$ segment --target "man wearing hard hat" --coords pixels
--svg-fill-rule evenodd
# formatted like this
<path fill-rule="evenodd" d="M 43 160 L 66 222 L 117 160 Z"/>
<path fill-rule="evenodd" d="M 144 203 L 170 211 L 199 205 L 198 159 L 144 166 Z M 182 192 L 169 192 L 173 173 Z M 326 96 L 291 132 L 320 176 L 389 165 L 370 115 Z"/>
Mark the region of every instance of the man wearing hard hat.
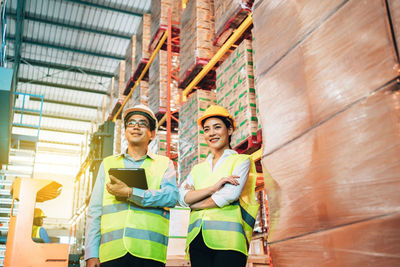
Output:
<path fill-rule="evenodd" d="M 123 119 L 128 147 L 124 153 L 105 158 L 100 167 L 89 205 L 86 229 L 86 244 L 85 259 L 88 267 L 109 266 L 165 266 L 169 229 L 169 212 L 163 207 L 174 207 L 178 197 L 178 190 L 176 184 L 176 172 L 172 161 L 167 157 L 153 154 L 148 149 L 149 142 L 155 137 L 157 126 L 157 120 L 154 114 L 147 106 L 139 105 L 124 110 Z M 125 183 L 108 173 L 109 168 L 145 168 L 148 190 L 128 187 Z"/>
<path fill-rule="evenodd" d="M 50 239 L 48 235 L 46 230 L 42 227 L 43 223 L 43 218 L 45 218 L 46 217 L 43 211 L 39 208 L 35 208 L 34 213 L 34 218 L 32 232 L 32 237 L 36 242 L 36 240 L 39 242 L 50 243 Z"/>

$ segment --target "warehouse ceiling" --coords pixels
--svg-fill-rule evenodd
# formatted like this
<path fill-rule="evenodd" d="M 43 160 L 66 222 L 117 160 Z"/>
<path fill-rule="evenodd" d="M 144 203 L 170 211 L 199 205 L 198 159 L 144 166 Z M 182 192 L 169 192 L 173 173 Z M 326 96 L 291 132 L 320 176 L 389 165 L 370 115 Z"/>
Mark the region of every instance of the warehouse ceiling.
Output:
<path fill-rule="evenodd" d="M 13 126 L 13 134 L 35 135 L 37 128 L 31 126 L 39 123 L 40 114 L 34 110 L 40 110 L 42 95 L 43 101 L 39 137 L 39 145 L 48 144 L 63 146 L 60 150 L 69 151 L 76 151 L 85 139 L 85 133 L 90 132 L 94 125 L 102 120 L 104 102 L 108 95 L 111 78 L 120 60 L 124 59 L 127 46 L 131 37 L 137 30 L 142 14 L 150 12 L 151 0 L 29 0 L 6 0 L 7 35 L 7 67 L 15 70 L 17 74 L 17 81 L 16 92 L 30 94 L 29 98 L 23 99 L 21 94 L 15 103 L 16 107 L 24 106 L 28 111 L 15 110 L 13 122 L 21 126 Z"/>

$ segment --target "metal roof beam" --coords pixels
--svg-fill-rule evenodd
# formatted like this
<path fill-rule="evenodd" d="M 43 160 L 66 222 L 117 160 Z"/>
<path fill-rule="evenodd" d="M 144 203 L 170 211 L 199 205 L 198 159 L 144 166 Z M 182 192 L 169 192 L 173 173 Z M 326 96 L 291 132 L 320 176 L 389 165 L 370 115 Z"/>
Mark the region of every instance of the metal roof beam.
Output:
<path fill-rule="evenodd" d="M 50 48 L 67 51 L 71 52 L 84 54 L 92 56 L 107 58 L 115 60 L 125 60 L 124 56 L 114 55 L 112 55 L 108 53 L 91 51 L 87 50 L 83 50 L 72 47 L 62 46 L 64 45 L 53 44 L 49 42 L 42 41 L 36 40 L 29 38 L 23 37 L 21 42 L 32 45 L 37 45 L 43 47 Z M 6 38 L 9 40 L 15 41 L 16 40 L 15 36 L 10 35 Z"/>
<path fill-rule="evenodd" d="M 131 35 L 127 33 L 124 34 L 122 33 L 119 34 L 114 32 L 111 30 L 107 31 L 103 30 L 99 30 L 88 27 L 81 26 L 75 25 L 71 23 L 61 22 L 56 21 L 51 19 L 38 17 L 32 14 L 27 14 L 27 12 L 24 16 L 24 19 L 27 20 L 39 22 L 53 25 L 76 30 L 99 34 L 110 36 L 118 38 L 130 40 L 131 39 Z M 7 13 L 7 17 L 16 19 L 18 14 L 14 13 L 10 12 L 11 13 Z"/>
<path fill-rule="evenodd" d="M 83 135 L 86 133 L 83 131 L 78 131 L 62 129 L 50 128 L 41 126 L 40 129 L 41 131 L 45 130 L 46 131 L 58 132 L 67 133 Z M 37 129 L 37 127 L 22 126 L 18 125 L 19 126 L 13 125 L 13 127 L 16 127 L 28 129 Z"/>
<path fill-rule="evenodd" d="M 65 105 L 73 107 L 80 107 L 84 108 L 95 109 L 97 110 L 97 106 L 93 106 L 87 105 L 79 104 L 68 102 L 52 100 L 44 98 L 43 102 L 48 103 L 56 104 Z M 35 101 L 41 101 L 41 98 L 31 97 L 30 96 L 30 100 Z"/>
<path fill-rule="evenodd" d="M 110 78 L 114 76 L 114 74 L 110 72 L 100 71 L 94 69 L 90 69 L 82 67 L 75 66 L 56 63 L 37 60 L 31 59 L 21 58 L 21 62 L 22 61 L 27 64 L 34 65 L 32 66 L 37 66 L 60 70 L 74 72 L 90 75 L 105 77 Z"/>
<path fill-rule="evenodd" d="M 66 116 L 53 115 L 51 114 L 42 113 L 42 117 L 53 118 L 57 119 L 61 119 L 75 121 L 85 122 L 90 123 L 91 121 L 92 120 L 78 118 Z M 23 110 L 23 114 L 30 115 L 38 116 L 37 112 L 35 112 Z M 19 110 L 14 110 L 15 113 L 20 114 L 22 113 L 22 110 L 17 109 Z"/>
<path fill-rule="evenodd" d="M 16 22 L 16 29 L 15 35 L 16 37 L 14 51 L 13 76 L 14 84 L 14 88 L 15 90 L 18 81 L 17 80 L 18 75 L 19 71 L 19 67 L 21 58 L 22 39 L 24 27 L 25 7 L 25 0 L 18 0 L 17 4 L 17 8 L 15 16 Z"/>
<path fill-rule="evenodd" d="M 45 86 L 72 90 L 81 92 L 85 92 L 104 95 L 109 95 L 109 93 L 104 91 L 98 91 L 94 89 L 79 87 L 63 84 L 54 83 L 45 81 L 36 80 L 32 80 L 24 78 L 19 78 L 18 81 L 22 83 L 27 83 Z"/>
<path fill-rule="evenodd" d="M 139 13 L 120 8 L 112 7 L 90 2 L 77 0 L 66 0 L 69 2 L 76 3 L 87 6 L 103 9 L 109 11 L 117 12 L 122 13 L 129 15 L 140 17 L 144 16 L 143 15 L 143 13 Z"/>

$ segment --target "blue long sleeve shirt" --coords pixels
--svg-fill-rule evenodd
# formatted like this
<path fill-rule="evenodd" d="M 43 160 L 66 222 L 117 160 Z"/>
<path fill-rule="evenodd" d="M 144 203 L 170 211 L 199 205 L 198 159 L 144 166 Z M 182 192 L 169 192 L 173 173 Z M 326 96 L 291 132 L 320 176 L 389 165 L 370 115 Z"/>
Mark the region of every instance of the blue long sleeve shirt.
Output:
<path fill-rule="evenodd" d="M 99 250 L 101 235 L 100 228 L 105 177 L 104 166 L 102 162 L 101 164 L 93 190 L 89 205 L 86 225 L 85 260 L 99 257 Z M 160 189 L 156 190 L 145 190 L 134 188 L 129 201 L 141 207 L 174 207 L 177 201 L 179 193 L 176 183 L 176 172 L 172 161 L 170 161 L 168 168 L 164 175 L 160 185 Z M 123 160 L 125 168 L 139 168 L 147 157 L 152 158 L 152 154 L 149 152 L 141 159 L 136 161 L 132 157 L 125 153 L 123 155 Z"/>

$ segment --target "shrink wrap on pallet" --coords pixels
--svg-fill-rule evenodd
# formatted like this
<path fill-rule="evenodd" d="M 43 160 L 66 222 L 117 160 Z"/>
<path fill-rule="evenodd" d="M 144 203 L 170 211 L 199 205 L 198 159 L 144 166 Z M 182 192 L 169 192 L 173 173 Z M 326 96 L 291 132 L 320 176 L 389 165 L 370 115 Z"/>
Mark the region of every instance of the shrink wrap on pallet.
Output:
<path fill-rule="evenodd" d="M 221 46 L 246 17 L 250 13 L 254 0 L 214 0 L 215 20 L 215 36 L 218 40 L 219 38 L 223 39 L 219 42 L 217 42 L 217 45 Z"/>
<path fill-rule="evenodd" d="M 179 116 L 180 116 L 179 123 L 179 143 L 178 147 L 179 153 L 179 163 L 178 167 L 179 177 L 179 181 L 184 181 L 194 165 L 202 161 L 207 157 L 208 151 L 208 147 L 204 139 L 202 128 L 197 125 L 197 120 L 210 105 L 216 104 L 216 100 L 215 93 L 211 91 L 197 90 L 191 95 L 186 103 L 181 106 Z"/>
<path fill-rule="evenodd" d="M 171 8 L 172 21 L 178 23 L 181 16 L 182 10 L 182 1 L 172 0 L 152 0 L 151 7 L 151 39 L 155 36 L 161 28 L 168 28 L 168 9 Z M 173 27 L 178 27 L 180 26 L 174 23 Z"/>
<path fill-rule="evenodd" d="M 126 50 L 125 59 L 125 85 L 129 81 L 133 74 L 135 70 L 136 65 L 135 65 L 136 45 L 136 35 L 132 35 L 131 39 Z"/>
<path fill-rule="evenodd" d="M 159 155 L 167 156 L 167 133 L 166 131 L 158 130 L 157 133 L 156 137 L 153 139 L 149 145 L 149 149 L 154 153 L 158 154 Z M 178 153 L 178 141 L 179 137 L 177 133 L 171 133 L 171 155 L 177 155 Z"/>
<path fill-rule="evenodd" d="M 394 83 L 389 86 L 366 98 L 361 99 L 356 103 L 337 114 L 330 119 L 277 150 L 263 157 L 262 163 L 272 177 L 266 181 L 270 216 L 270 224 L 269 241 L 273 242 L 342 225 L 348 224 L 378 216 L 400 211 L 400 195 L 397 190 L 400 186 L 400 140 L 399 135 L 400 99 L 399 86 Z"/>
<path fill-rule="evenodd" d="M 215 53 L 216 49 L 213 45 L 212 41 L 214 33 L 214 0 L 194 0 L 188 1 L 187 5 L 181 17 L 180 29 L 181 34 L 180 39 L 180 58 L 181 58 L 179 78 L 182 81 L 193 69 L 199 63 L 199 59 L 207 63 Z"/>
<path fill-rule="evenodd" d="M 149 106 L 154 113 L 160 112 L 165 113 L 167 108 L 168 75 L 168 55 L 167 51 L 160 50 L 156 56 L 154 60 L 149 69 L 149 95 L 151 96 L 149 99 Z M 170 85 L 171 93 L 171 103 L 170 101 L 171 110 L 174 111 L 180 106 L 180 93 L 178 89 L 178 82 L 173 78 Z M 171 59 L 171 71 L 179 68 L 179 56 L 173 55 Z"/>
<path fill-rule="evenodd" d="M 388 26 L 385 7 L 381 1 L 376 0 L 368 2 L 353 1 L 346 1 L 340 8 L 331 9 L 327 19 L 312 20 L 318 27 L 312 25 L 308 20 L 310 16 L 302 17 L 303 13 L 297 14 L 286 14 L 287 10 L 295 9 L 286 1 L 277 5 L 273 8 L 269 6 L 270 1 L 263 1 L 261 5 L 256 8 L 254 16 L 255 35 L 256 71 L 259 105 L 263 127 L 264 153 L 268 153 L 325 120 L 348 105 L 390 82 L 395 79 L 398 74 L 399 65 Z M 281 53 L 286 55 L 271 67 L 268 59 L 263 55 L 275 55 L 277 52 L 269 42 L 273 36 L 298 35 L 301 42 L 296 45 L 294 40 L 292 46 Z M 315 29 L 307 34 L 303 33 L 306 29 L 291 29 L 291 17 L 305 20 L 296 25 L 310 24 L 308 31 Z M 280 43 L 279 49 L 285 46 L 289 40 L 274 40 Z M 306 14 L 311 15 L 307 10 L 311 8 L 307 6 L 299 9 Z M 315 6 L 320 7 L 329 3 L 325 2 Z M 287 8 L 280 7 L 286 2 Z M 280 12 L 280 16 L 271 15 Z M 329 1 L 330 5 L 336 1 Z M 268 53 L 264 50 L 268 46 Z"/>
<path fill-rule="evenodd" d="M 302 266 L 321 266 L 332 267 L 341 266 L 345 267 L 360 266 L 383 266 L 387 267 L 400 265 L 400 259 L 399 255 L 400 247 L 400 214 L 398 213 L 339 227 L 329 230 L 306 235 L 270 245 L 270 250 L 273 266 L 297 266 L 300 261 Z"/>
<path fill-rule="evenodd" d="M 141 21 L 137 29 L 136 36 L 136 46 L 135 65 L 135 69 L 141 61 L 141 60 L 145 59 L 148 60 L 150 56 L 149 48 L 150 40 L 150 33 L 151 15 L 149 14 L 144 14 L 142 17 Z"/>
<path fill-rule="evenodd" d="M 256 104 L 256 98 L 254 85 L 253 62 L 251 40 L 243 40 L 242 42 L 216 70 L 217 76 L 217 86 L 216 95 L 218 104 L 225 107 L 234 118 L 236 123 L 237 128 L 232 135 L 231 146 L 235 147 L 250 137 L 256 135 L 258 126 Z"/>
<path fill-rule="evenodd" d="M 400 1 L 396 0 L 390 0 L 385 2 L 388 4 L 389 10 L 389 14 L 391 26 L 392 26 L 395 38 L 395 41 L 397 45 L 397 52 L 399 55 L 400 51 Z"/>
<path fill-rule="evenodd" d="M 145 81 L 140 81 L 138 85 L 134 90 L 131 97 L 133 106 L 140 104 L 148 105 L 149 99 L 149 83 Z"/>

